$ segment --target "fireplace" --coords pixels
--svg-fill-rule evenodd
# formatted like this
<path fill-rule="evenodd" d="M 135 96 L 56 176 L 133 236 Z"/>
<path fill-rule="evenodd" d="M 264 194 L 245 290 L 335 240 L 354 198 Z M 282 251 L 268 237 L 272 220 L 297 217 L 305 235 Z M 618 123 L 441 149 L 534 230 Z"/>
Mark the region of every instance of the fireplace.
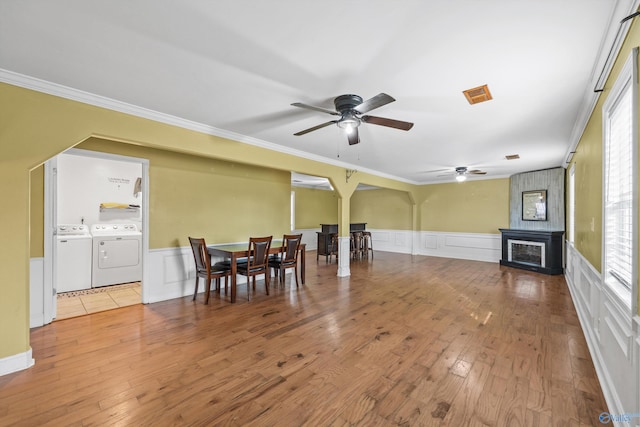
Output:
<path fill-rule="evenodd" d="M 545 244 L 541 242 L 508 239 L 508 261 L 513 262 L 517 262 L 541 267 L 545 267 Z"/>
<path fill-rule="evenodd" d="M 502 258 L 499 263 L 502 265 L 530 270 L 547 274 L 562 274 L 563 270 L 563 262 L 562 241 L 563 231 L 551 231 L 500 229 L 502 236 Z"/>

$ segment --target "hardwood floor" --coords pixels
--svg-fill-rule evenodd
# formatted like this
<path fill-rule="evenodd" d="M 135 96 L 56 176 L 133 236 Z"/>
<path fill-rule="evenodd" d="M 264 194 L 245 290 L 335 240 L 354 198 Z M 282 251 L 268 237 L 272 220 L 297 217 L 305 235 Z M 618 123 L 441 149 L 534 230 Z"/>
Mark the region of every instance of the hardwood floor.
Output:
<path fill-rule="evenodd" d="M 330 426 L 552 426 L 600 425 L 598 415 L 607 409 L 567 287 L 562 276 L 547 276 L 488 263 L 376 252 L 375 260 L 352 262 L 350 278 L 336 278 L 336 264 L 308 261 L 306 284 L 297 289 L 288 276 L 285 288 L 274 288 L 268 297 L 261 282 L 248 303 L 245 285 L 239 286 L 238 303 L 233 305 L 213 292 L 209 306 L 204 306 L 202 294 L 194 304 L 189 297 L 147 305 L 138 305 L 60 321 L 31 331 L 31 343 L 37 364 L 31 369 L 0 377 L 0 425 L 39 426 L 167 425 Z"/>

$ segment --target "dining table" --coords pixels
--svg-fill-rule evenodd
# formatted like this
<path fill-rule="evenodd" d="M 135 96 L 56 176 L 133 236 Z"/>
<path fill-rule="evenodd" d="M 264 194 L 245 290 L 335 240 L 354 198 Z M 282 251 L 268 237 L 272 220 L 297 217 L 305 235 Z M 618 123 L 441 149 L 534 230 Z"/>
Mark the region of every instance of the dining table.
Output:
<path fill-rule="evenodd" d="M 248 241 L 247 243 L 239 243 L 215 245 L 208 245 L 207 250 L 210 257 L 221 257 L 229 260 L 231 264 L 231 303 L 236 303 L 237 264 L 238 260 L 250 256 Z M 305 261 L 306 243 L 300 243 L 299 248 L 300 276 L 303 285 L 305 282 Z M 283 248 L 283 241 L 279 240 L 273 240 L 269 250 L 269 254 L 278 254 L 282 252 Z"/>

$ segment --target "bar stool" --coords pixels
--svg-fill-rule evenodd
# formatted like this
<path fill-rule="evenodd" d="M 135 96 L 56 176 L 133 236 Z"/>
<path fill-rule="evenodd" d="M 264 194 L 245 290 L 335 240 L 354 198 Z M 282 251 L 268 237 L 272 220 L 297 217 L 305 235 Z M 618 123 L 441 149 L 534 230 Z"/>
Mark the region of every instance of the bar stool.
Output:
<path fill-rule="evenodd" d="M 362 232 L 363 240 L 362 247 L 363 257 L 367 259 L 368 259 L 368 255 L 370 251 L 371 254 L 371 258 L 373 259 L 373 249 L 371 232 L 369 231 L 364 231 Z"/>
<path fill-rule="evenodd" d="M 331 258 L 334 254 L 336 257 L 336 261 L 338 261 L 338 234 L 336 233 L 331 233 L 330 236 L 329 240 L 328 257 L 328 261 L 331 262 Z"/>
<path fill-rule="evenodd" d="M 363 252 L 362 248 L 363 240 L 363 235 L 361 231 L 351 232 L 351 255 L 353 259 L 357 260 L 362 258 Z"/>

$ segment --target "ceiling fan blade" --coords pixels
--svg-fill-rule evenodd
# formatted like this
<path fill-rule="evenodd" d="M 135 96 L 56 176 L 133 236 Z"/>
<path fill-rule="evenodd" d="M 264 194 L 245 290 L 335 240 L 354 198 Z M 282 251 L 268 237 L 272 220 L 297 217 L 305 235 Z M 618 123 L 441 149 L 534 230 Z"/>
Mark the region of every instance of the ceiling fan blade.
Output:
<path fill-rule="evenodd" d="M 360 113 L 365 113 L 374 109 L 378 108 L 387 104 L 395 101 L 394 98 L 384 93 L 381 93 L 369 99 L 364 101 L 353 109 Z"/>
<path fill-rule="evenodd" d="M 290 104 L 293 106 L 306 109 L 322 112 L 333 115 L 341 115 L 338 112 L 320 107 L 313 106 L 297 102 Z"/>
<path fill-rule="evenodd" d="M 367 123 L 389 127 L 407 131 L 413 127 L 413 123 L 391 119 L 381 117 L 373 116 L 368 116 L 366 115 L 361 117 L 361 120 Z"/>
<path fill-rule="evenodd" d="M 427 170 L 416 172 L 420 174 L 435 173 L 448 171 L 451 169 L 449 168 L 444 168 L 446 169 Z"/>
<path fill-rule="evenodd" d="M 359 143 L 360 142 L 358 129 L 357 127 L 352 129 L 350 133 L 347 134 L 348 138 L 349 145 L 354 145 Z"/>
<path fill-rule="evenodd" d="M 468 172 L 468 173 L 473 174 L 478 174 L 483 175 L 487 173 L 487 172 L 479 170 L 471 170 L 469 171 Z"/>
<path fill-rule="evenodd" d="M 337 123 L 337 121 L 329 121 L 313 127 L 300 131 L 294 134 L 296 136 L 300 136 L 311 132 L 333 124 Z"/>

